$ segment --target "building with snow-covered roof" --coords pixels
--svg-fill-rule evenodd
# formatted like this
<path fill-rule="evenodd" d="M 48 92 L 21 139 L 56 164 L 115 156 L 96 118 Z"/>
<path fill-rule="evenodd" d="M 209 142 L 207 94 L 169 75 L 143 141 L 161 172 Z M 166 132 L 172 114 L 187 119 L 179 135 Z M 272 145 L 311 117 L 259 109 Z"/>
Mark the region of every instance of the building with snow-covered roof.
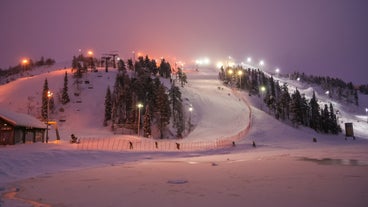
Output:
<path fill-rule="evenodd" d="M 12 145 L 20 143 L 29 143 L 40 142 L 44 141 L 44 134 L 46 129 L 46 125 L 42 122 L 34 117 L 26 114 L 18 113 L 7 110 L 0 108 L 0 145 L 8 145 L 8 144 Z"/>

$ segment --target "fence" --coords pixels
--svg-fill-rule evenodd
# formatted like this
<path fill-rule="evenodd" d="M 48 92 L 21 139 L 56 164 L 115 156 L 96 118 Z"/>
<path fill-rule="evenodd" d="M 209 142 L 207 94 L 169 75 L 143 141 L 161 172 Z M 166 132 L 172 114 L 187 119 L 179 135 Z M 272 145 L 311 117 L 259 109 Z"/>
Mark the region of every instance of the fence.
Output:
<path fill-rule="evenodd" d="M 249 121 L 247 126 L 242 130 L 236 134 L 231 136 L 208 141 L 195 141 L 191 142 L 183 140 L 157 140 L 141 138 L 142 139 L 132 136 L 117 137 L 105 138 L 81 138 L 80 143 L 77 148 L 81 150 L 90 150 L 121 151 L 165 151 L 169 152 L 172 151 L 201 151 L 224 148 L 233 146 L 236 142 L 245 137 L 248 133 L 251 127 L 252 117 L 252 110 L 248 102 L 243 97 L 238 95 L 236 91 L 233 91 L 235 96 L 242 100 L 247 106 L 249 111 Z"/>

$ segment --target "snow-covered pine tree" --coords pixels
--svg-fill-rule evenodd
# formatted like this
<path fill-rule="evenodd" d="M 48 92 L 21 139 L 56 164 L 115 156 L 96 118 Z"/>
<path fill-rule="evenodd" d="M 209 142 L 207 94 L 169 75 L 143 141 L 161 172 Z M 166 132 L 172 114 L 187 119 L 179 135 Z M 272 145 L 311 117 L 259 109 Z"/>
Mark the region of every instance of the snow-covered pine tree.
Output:
<path fill-rule="evenodd" d="M 311 100 L 310 101 L 309 105 L 310 109 L 310 121 L 309 119 L 310 127 L 313 129 L 317 131 L 320 129 L 321 120 L 320 109 L 317 98 L 316 97 L 315 93 L 313 90 L 313 95 Z"/>
<path fill-rule="evenodd" d="M 289 119 L 290 103 L 291 100 L 287 85 L 285 82 L 281 88 L 281 94 L 279 99 L 280 101 L 281 112 L 280 116 L 282 120 Z"/>
<path fill-rule="evenodd" d="M 163 133 L 166 127 L 170 122 L 171 111 L 170 108 L 170 102 L 168 96 L 165 91 L 165 89 L 163 85 L 160 85 L 157 90 L 156 103 L 158 108 L 157 112 L 158 127 L 160 131 L 160 137 L 162 140 L 164 135 Z"/>
<path fill-rule="evenodd" d="M 62 104 L 66 104 L 71 101 L 70 100 L 68 93 L 68 79 L 67 72 L 65 72 L 64 82 L 64 86 L 62 92 L 62 98 L 61 100 Z"/>
<path fill-rule="evenodd" d="M 185 123 L 184 119 L 182 103 L 181 94 L 179 87 L 178 87 L 173 84 L 170 90 L 169 89 L 169 94 L 170 102 L 172 106 L 173 124 L 174 126 L 177 130 L 177 137 L 180 138 L 182 137 L 182 132 L 184 131 L 185 127 Z"/>
<path fill-rule="evenodd" d="M 105 112 L 103 126 L 107 126 L 108 125 L 107 123 L 110 119 L 111 121 L 112 105 L 112 101 L 110 87 L 108 86 L 105 97 L 105 102 L 104 104 L 105 108 Z"/>
<path fill-rule="evenodd" d="M 49 90 L 47 78 L 46 78 L 44 82 L 42 94 L 42 98 L 41 115 L 44 120 L 48 119 L 47 118 L 48 108 L 48 92 Z"/>
<path fill-rule="evenodd" d="M 297 126 L 303 123 L 302 109 L 301 106 L 301 98 L 302 100 L 300 93 L 298 89 L 297 88 L 293 94 L 292 93 L 291 99 L 290 106 L 291 122 L 295 125 Z"/>
<path fill-rule="evenodd" d="M 147 103 L 144 116 L 143 129 L 143 136 L 149 138 L 151 135 L 151 113 L 149 105 Z"/>

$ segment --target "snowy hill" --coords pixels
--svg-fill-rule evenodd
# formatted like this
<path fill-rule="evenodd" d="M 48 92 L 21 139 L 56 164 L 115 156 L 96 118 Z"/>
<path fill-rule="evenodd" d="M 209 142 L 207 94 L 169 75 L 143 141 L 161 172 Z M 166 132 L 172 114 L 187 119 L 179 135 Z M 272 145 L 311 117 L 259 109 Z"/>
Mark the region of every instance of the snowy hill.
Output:
<path fill-rule="evenodd" d="M 27 145 L 0 146 L 0 191 L 7 191 L 14 186 L 13 182 L 28 178 L 47 180 L 49 176 L 60 183 L 53 185 L 65 190 L 68 183 L 78 183 L 83 176 L 91 177 L 91 181 L 105 180 L 94 178 L 102 175 L 113 178 L 128 170 L 125 163 L 139 161 L 153 167 L 155 161 L 165 163 L 159 168 L 154 168 L 127 175 L 131 177 L 139 175 L 146 175 L 145 172 L 166 169 L 168 175 L 179 175 L 200 180 L 215 179 L 220 185 L 227 186 L 228 182 L 225 178 L 231 177 L 230 185 L 236 186 L 241 176 L 252 170 L 251 176 L 257 176 L 269 172 L 282 176 L 288 173 L 283 171 L 291 166 L 301 166 L 301 173 L 297 174 L 299 180 L 310 180 L 306 172 L 311 166 L 295 159 L 321 160 L 325 159 L 345 161 L 353 160 L 356 165 L 363 166 L 353 173 L 347 170 L 342 172 L 335 166 L 329 167 L 328 171 L 318 167 L 320 173 L 326 172 L 330 174 L 341 172 L 343 176 L 362 176 L 368 162 L 366 151 L 368 144 L 368 136 L 367 123 L 354 121 L 359 117 L 363 120 L 364 114 L 355 114 L 359 109 L 350 111 L 337 103 L 337 108 L 343 112 L 341 120 L 353 121 L 357 140 L 344 140 L 344 134 L 336 135 L 324 135 L 307 128 L 294 128 L 278 121 L 260 109 L 260 99 L 245 92 L 235 92 L 223 86 L 217 78 L 218 71 L 211 68 L 200 68 L 199 72 L 187 68 L 188 83 L 183 90 L 183 99 L 187 100 L 185 107 L 193 106 L 192 118 L 193 130 L 182 142 L 214 140 L 220 138 L 230 137 L 243 130 L 247 124 L 251 123 L 250 133 L 236 142 L 236 147 L 196 152 L 129 152 L 83 151 L 68 142 L 71 133 L 84 137 L 102 137 L 123 136 L 112 134 L 109 128 L 102 127 L 105 93 L 108 85 L 112 86 L 115 80 L 116 71 L 91 73 L 85 76 L 79 92 L 69 75 L 69 88 L 71 103 L 63 107 L 65 111 L 59 110 L 62 106 L 58 104 L 51 118 L 58 121 L 62 140 L 61 144 L 47 144 L 39 143 Z M 38 117 L 43 83 L 46 77 L 48 79 L 49 87 L 54 93 L 56 103 L 58 94 L 62 87 L 65 72 L 70 73 L 70 69 L 50 70 L 51 71 L 28 77 L 20 78 L 0 87 L 0 107 L 33 115 Z M 269 191 L 279 192 L 280 186 L 277 178 L 266 178 L 273 175 L 265 175 L 256 179 L 263 180 L 264 185 L 253 185 L 256 190 L 261 190 L 265 185 Z M 98 193 L 89 195 L 87 199 L 65 199 L 60 191 L 56 199 L 63 199 L 67 206 L 69 202 L 82 202 L 73 206 L 93 205 L 96 199 L 101 199 Z M 84 175 L 77 174 L 67 181 L 62 181 L 65 175 L 54 177 L 54 173 L 74 172 L 86 168 L 90 169 Z M 309 201 L 310 197 L 303 194 L 310 181 L 291 186 L 298 189 L 294 193 L 302 195 L 300 201 Z M 211 206 L 221 206 L 221 197 L 213 196 L 210 202 Z M 302 92 L 309 95 L 314 90 L 309 86 L 297 85 Z M 197 182 L 190 180 L 192 188 L 198 189 L 210 183 Z M 318 192 L 323 183 L 333 184 L 334 179 L 326 179 L 323 173 L 324 182 L 313 187 Z M 214 169 L 220 163 L 219 169 L 236 176 L 218 175 Z M 248 119 L 250 113 L 242 99 L 252 103 L 252 120 Z M 262 201 L 269 205 L 288 196 L 288 192 L 282 197 Z M 42 187 L 38 187 L 30 197 L 45 195 Z M 191 165 L 201 166 L 201 170 L 191 177 Z M 117 179 L 113 183 L 121 183 L 117 189 L 127 185 L 121 181 L 131 182 L 131 180 Z M 165 182 L 169 179 L 160 171 L 158 180 Z M 243 187 L 239 187 L 232 195 L 237 193 L 245 195 Z M 120 206 L 119 200 L 111 198 L 112 206 Z M 329 195 L 343 199 L 341 195 L 331 190 Z M 357 182 L 344 181 L 344 186 L 350 187 Z M 328 98 L 320 94 L 319 100 L 329 102 Z M 7 201 L 4 206 L 15 206 L 14 201 Z M 50 133 L 52 141 L 56 138 L 53 128 Z M 174 163 L 185 163 L 190 165 L 177 167 Z M 313 178 L 311 182 L 319 183 L 321 177 Z M 106 189 L 105 182 L 99 182 L 102 189 Z M 331 202 L 323 206 L 335 206 L 336 202 Z M 149 177 L 139 182 L 150 183 Z M 288 82 L 291 88 L 299 83 Z M 311 142 L 313 137 L 317 137 L 318 143 Z M 256 149 L 251 146 L 253 140 L 257 145 Z M 61 201 L 44 200 L 56 204 Z M 282 206 L 296 206 L 292 202 Z M 234 196 L 226 197 L 231 203 Z M 360 188 L 364 192 L 364 179 Z M 276 167 L 271 169 L 264 167 L 269 165 Z M 117 174 L 113 169 L 122 169 Z M 19 183 L 15 185 L 23 186 L 28 184 Z M 352 197 L 362 195 L 358 194 L 348 195 Z M 74 92 L 78 92 L 80 96 L 74 96 Z M 131 199 L 140 198 L 131 195 Z M 320 204 L 317 198 L 314 204 Z M 65 193 L 74 191 L 66 189 Z M 142 167 L 134 165 L 138 170 Z M 265 164 L 260 166 L 259 161 Z M 244 206 L 239 204 L 232 206 Z"/>

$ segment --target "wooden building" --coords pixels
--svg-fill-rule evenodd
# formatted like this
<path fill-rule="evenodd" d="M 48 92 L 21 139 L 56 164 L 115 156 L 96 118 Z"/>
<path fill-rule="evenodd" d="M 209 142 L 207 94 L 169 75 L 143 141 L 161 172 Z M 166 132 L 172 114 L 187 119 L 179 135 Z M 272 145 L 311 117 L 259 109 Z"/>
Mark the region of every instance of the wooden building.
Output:
<path fill-rule="evenodd" d="M 44 142 L 44 136 L 46 128 L 46 124 L 42 122 L 34 117 L 26 114 L 18 113 L 6 110 L 0 108 L 0 145 L 12 145 L 20 143 L 25 143 Z"/>

